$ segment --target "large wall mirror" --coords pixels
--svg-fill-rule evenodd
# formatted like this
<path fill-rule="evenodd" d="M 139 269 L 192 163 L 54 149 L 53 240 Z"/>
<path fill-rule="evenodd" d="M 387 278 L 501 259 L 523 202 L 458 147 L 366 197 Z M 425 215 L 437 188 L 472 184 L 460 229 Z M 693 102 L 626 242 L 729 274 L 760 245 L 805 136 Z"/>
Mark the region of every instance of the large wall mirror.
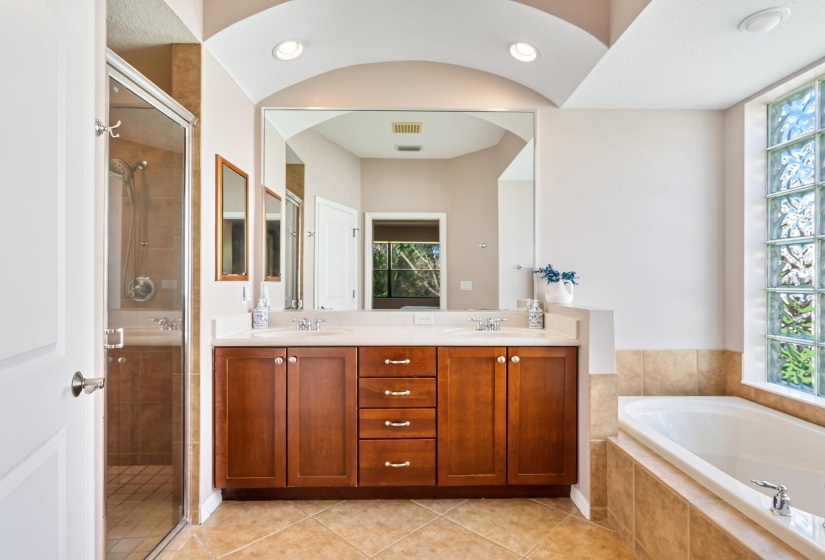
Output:
<path fill-rule="evenodd" d="M 282 198 L 269 189 L 264 187 L 264 259 L 264 280 L 269 281 L 281 281 L 281 254 L 282 208 Z"/>
<path fill-rule="evenodd" d="M 216 279 L 221 280 L 248 280 L 248 250 L 247 246 L 248 208 L 248 175 L 220 156 L 216 155 Z"/>
<path fill-rule="evenodd" d="M 283 280 L 303 294 L 303 307 L 318 309 L 515 309 L 519 299 L 534 297 L 534 116 L 533 112 L 483 111 L 413 111 L 264 109 L 264 182 L 279 197 L 300 191 L 304 229 L 296 240 L 302 263 L 297 267 L 285 267 Z M 287 303 L 296 299 L 285 294 Z"/>

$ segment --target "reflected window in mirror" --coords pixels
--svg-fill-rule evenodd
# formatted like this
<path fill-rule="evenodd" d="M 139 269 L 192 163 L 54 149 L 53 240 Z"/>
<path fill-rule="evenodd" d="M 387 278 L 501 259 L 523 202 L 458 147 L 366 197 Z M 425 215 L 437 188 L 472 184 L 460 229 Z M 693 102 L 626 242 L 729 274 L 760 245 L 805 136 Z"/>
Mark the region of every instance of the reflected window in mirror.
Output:
<path fill-rule="evenodd" d="M 248 175 L 237 167 L 220 156 L 216 155 L 216 272 L 216 280 L 248 280 L 247 220 L 248 214 Z"/>
<path fill-rule="evenodd" d="M 282 214 L 282 198 L 264 186 L 264 222 L 265 226 L 264 231 L 264 276 L 266 281 L 281 281 L 281 248 Z"/>

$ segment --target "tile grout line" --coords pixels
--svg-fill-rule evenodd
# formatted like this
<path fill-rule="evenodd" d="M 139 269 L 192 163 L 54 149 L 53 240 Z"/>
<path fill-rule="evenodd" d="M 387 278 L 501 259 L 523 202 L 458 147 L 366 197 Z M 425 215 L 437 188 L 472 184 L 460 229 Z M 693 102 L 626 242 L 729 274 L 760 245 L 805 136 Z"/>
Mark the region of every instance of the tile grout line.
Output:
<path fill-rule="evenodd" d="M 279 529 L 254 540 L 242 546 L 232 550 L 220 556 L 213 554 L 213 558 L 224 558 L 241 550 L 248 547 L 276 534 L 280 533 L 289 528 L 310 518 L 312 518 L 299 508 L 292 506 L 306 516 L 304 518 L 289 524 Z M 207 550 L 211 553 L 211 551 L 207 546 Z"/>
<path fill-rule="evenodd" d="M 449 518 L 445 517 L 446 520 L 464 529 L 469 531 L 495 545 L 499 547 L 520 557 L 524 556 L 520 553 L 511 549 L 504 545 L 470 528 L 465 526 L 460 523 Z"/>
<path fill-rule="evenodd" d="M 387 546 L 379 550 L 379 551 L 372 555 L 367 554 L 366 552 L 360 549 L 359 550 L 365 554 L 370 558 L 374 558 L 387 550 L 410 537 L 414 534 L 422 530 L 439 519 L 443 518 L 443 514 L 439 514 L 433 511 L 428 508 L 424 508 L 427 509 L 436 515 L 436 517 L 408 534 Z"/>
<path fill-rule="evenodd" d="M 553 534 L 556 533 L 559 528 L 568 523 L 569 519 L 575 517 L 571 514 L 567 514 L 567 516 L 555 527 L 551 530 L 541 539 L 523 555 L 523 558 L 527 558 L 538 547 L 552 537 Z"/>

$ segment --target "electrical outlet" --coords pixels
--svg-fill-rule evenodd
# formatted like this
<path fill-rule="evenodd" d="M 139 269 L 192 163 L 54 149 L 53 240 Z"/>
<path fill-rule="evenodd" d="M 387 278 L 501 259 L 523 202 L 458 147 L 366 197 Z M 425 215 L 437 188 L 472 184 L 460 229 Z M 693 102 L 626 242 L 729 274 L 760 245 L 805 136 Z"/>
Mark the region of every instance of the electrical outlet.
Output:
<path fill-rule="evenodd" d="M 463 280 L 461 281 L 460 282 L 460 291 L 472 291 L 473 287 L 472 286 L 472 281 Z"/>
<path fill-rule="evenodd" d="M 414 323 L 417 325 L 434 325 L 434 313 L 415 313 L 414 318 Z"/>

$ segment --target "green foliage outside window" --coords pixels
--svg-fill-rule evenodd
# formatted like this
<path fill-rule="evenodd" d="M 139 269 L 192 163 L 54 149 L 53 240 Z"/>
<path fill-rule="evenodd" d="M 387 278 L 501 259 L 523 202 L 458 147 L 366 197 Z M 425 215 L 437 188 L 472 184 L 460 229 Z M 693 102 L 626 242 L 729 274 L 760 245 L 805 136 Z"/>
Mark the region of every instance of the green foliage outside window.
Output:
<path fill-rule="evenodd" d="M 373 247 L 373 298 L 440 298 L 440 245 L 436 243 L 414 243 L 374 242 Z"/>

